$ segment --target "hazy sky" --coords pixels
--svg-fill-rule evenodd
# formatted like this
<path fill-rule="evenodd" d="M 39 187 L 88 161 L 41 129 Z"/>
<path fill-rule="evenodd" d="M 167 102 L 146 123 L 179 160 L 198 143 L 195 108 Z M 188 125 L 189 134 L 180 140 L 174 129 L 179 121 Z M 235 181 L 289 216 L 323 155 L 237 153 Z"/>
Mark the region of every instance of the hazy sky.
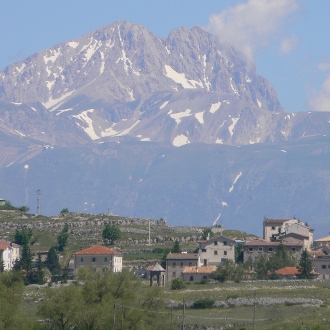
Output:
<path fill-rule="evenodd" d="M 77 37 L 118 20 L 126 20 L 140 24 L 161 38 L 167 36 L 171 30 L 180 27 L 201 26 L 224 41 L 231 43 L 257 64 L 257 72 L 268 79 L 277 92 L 280 100 L 286 111 L 290 112 L 319 110 L 320 111 L 330 111 L 330 44 L 329 40 L 330 28 L 329 18 L 330 12 L 330 0 L 324 0 L 137 0 L 29 0 L 0 0 L 0 69 L 4 69 L 9 64 L 22 60 L 36 52 Z"/>

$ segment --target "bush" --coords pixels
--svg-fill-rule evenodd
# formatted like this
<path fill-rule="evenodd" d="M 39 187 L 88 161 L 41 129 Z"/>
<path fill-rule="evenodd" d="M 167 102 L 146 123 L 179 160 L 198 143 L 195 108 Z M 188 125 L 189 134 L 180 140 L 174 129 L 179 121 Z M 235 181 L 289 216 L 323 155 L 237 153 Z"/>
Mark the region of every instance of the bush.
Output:
<path fill-rule="evenodd" d="M 214 300 L 207 298 L 203 298 L 198 300 L 193 303 L 192 308 L 199 309 L 201 309 L 212 308 L 215 302 Z"/>
<path fill-rule="evenodd" d="M 177 290 L 184 289 L 186 286 L 183 280 L 179 278 L 175 278 L 177 279 L 172 280 L 171 285 L 171 290 Z"/>

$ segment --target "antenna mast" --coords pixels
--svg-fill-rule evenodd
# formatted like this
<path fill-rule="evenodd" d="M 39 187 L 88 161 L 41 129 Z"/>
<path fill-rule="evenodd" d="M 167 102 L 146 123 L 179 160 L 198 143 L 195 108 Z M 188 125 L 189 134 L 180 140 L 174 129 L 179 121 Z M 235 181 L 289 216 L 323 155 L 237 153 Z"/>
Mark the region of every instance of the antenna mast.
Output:
<path fill-rule="evenodd" d="M 40 189 L 38 189 L 37 192 L 37 215 L 40 215 Z"/>

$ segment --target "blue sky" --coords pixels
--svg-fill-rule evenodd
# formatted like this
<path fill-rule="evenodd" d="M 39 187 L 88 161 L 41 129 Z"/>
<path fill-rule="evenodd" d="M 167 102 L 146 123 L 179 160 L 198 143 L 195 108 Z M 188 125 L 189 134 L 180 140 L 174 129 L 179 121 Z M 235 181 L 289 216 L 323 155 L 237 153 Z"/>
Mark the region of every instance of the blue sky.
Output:
<path fill-rule="evenodd" d="M 0 0 L 0 43 L 1 47 L 0 58 L 0 69 L 4 69 L 9 64 L 22 60 L 36 52 L 82 35 L 117 20 L 126 20 L 140 24 L 161 38 L 167 36 L 171 30 L 180 27 L 201 26 L 224 41 L 231 43 L 257 64 L 257 72 L 268 79 L 277 92 L 284 109 L 289 112 L 306 111 L 330 111 L 330 56 L 329 27 L 330 1 L 326 0 L 178 0 L 91 0 L 30 0 Z"/>

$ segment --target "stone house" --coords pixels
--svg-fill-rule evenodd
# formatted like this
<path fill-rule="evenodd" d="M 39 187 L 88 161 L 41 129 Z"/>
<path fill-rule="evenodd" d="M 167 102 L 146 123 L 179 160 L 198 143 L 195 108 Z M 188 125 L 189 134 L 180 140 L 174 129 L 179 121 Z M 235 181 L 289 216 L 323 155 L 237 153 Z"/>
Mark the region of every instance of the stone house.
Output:
<path fill-rule="evenodd" d="M 20 246 L 16 244 L 6 240 L 0 240 L 0 262 L 3 262 L 4 270 L 12 270 L 14 265 L 17 260 L 19 260 L 20 256 L 19 248 Z"/>
<path fill-rule="evenodd" d="M 211 278 L 211 273 L 215 271 L 216 271 L 217 267 L 215 266 L 199 266 L 201 267 L 193 266 L 188 266 L 183 269 L 182 274 L 182 279 L 185 281 L 198 281 L 207 280 Z"/>
<path fill-rule="evenodd" d="M 200 261 L 199 254 L 197 253 L 171 253 L 171 252 L 167 255 L 166 260 L 166 281 L 170 281 L 177 278 L 181 278 L 182 276 L 182 272 L 186 266 L 192 266 L 199 267 L 200 265 Z"/>
<path fill-rule="evenodd" d="M 216 265 L 220 265 L 221 262 L 228 260 L 235 261 L 235 240 L 223 236 L 219 236 L 205 240 L 199 241 L 199 250 L 200 262 L 203 266 Z"/>
<path fill-rule="evenodd" d="M 253 262 L 261 256 L 266 256 L 267 260 L 271 254 L 276 252 L 277 248 L 281 243 L 279 242 L 273 242 L 262 239 L 257 239 L 250 241 L 246 242 L 243 246 L 244 262 L 251 260 Z M 299 260 L 300 257 L 303 250 L 303 245 L 301 242 L 299 243 L 284 242 L 282 243 L 286 248 L 287 251 L 293 260 Z"/>
<path fill-rule="evenodd" d="M 307 251 L 311 249 L 313 245 L 313 240 L 314 230 L 302 222 L 295 218 L 289 219 L 270 219 L 265 217 L 263 223 L 263 239 L 270 241 L 273 235 L 277 235 L 280 240 L 282 236 L 294 233 L 294 234 L 301 235 L 308 238 L 305 243 Z"/>
<path fill-rule="evenodd" d="M 122 272 L 122 253 L 113 249 L 103 246 L 97 245 L 79 251 L 73 254 L 74 260 L 74 273 L 77 273 L 78 268 L 83 267 L 89 267 L 101 269 L 104 268 L 110 269 L 114 272 Z"/>
<path fill-rule="evenodd" d="M 312 265 L 312 266 L 320 279 L 324 279 L 329 280 L 330 278 L 330 245 L 323 245 L 309 252 L 309 255 L 311 259 Z"/>
<path fill-rule="evenodd" d="M 328 237 L 325 237 L 318 239 L 314 241 L 314 244 L 316 248 L 321 246 L 330 245 L 330 236 L 326 236 Z"/>

